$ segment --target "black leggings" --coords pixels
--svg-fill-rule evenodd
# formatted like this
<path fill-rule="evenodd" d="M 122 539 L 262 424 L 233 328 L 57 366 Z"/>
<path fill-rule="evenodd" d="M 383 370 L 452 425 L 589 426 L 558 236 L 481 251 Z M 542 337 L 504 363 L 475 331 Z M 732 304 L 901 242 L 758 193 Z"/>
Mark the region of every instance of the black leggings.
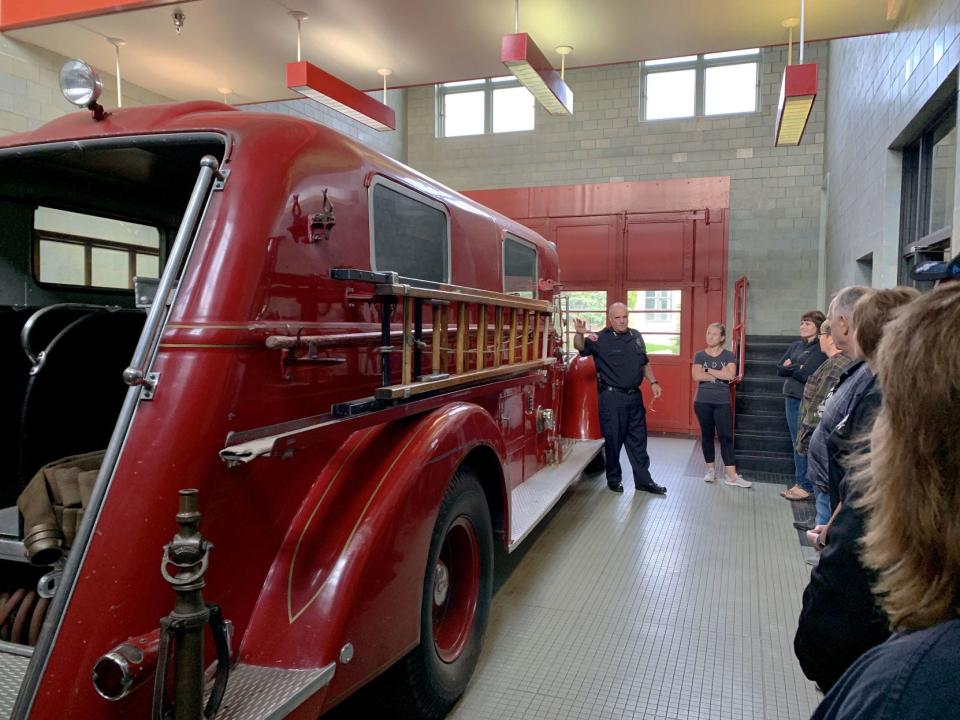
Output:
<path fill-rule="evenodd" d="M 733 445 L 732 413 L 729 404 L 713 404 L 694 402 L 694 409 L 701 428 L 701 438 L 702 450 L 705 462 L 712 464 L 715 460 L 714 437 L 715 433 L 719 440 L 721 451 L 721 455 L 724 465 L 730 467 L 735 466 L 735 459 Z"/>

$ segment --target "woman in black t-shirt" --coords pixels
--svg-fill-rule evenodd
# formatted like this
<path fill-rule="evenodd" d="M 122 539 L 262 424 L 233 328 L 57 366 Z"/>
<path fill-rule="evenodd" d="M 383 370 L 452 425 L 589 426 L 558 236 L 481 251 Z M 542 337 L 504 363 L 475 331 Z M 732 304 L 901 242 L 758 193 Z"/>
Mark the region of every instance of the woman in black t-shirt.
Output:
<path fill-rule="evenodd" d="M 733 432 L 729 390 L 729 382 L 735 378 L 737 371 L 737 360 L 734 354 L 724 348 L 725 326 L 719 323 L 713 323 L 708 326 L 706 333 L 707 348 L 696 353 L 692 368 L 693 379 L 699 383 L 693 406 L 701 428 L 702 452 L 708 469 L 703 479 L 710 484 L 716 480 L 714 439 L 715 435 L 719 440 L 726 475 L 725 484 L 748 489 L 753 485 L 736 473 L 733 445 Z"/>

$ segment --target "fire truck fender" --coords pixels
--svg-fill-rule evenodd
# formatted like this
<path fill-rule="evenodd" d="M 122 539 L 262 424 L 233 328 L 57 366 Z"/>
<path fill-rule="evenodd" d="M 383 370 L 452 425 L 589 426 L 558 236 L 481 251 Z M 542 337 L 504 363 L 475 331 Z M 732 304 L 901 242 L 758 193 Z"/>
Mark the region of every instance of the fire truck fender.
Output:
<path fill-rule="evenodd" d="M 572 358 L 566 367 L 560 433 L 562 437 L 584 440 L 603 438 L 599 421 L 597 378 L 595 363 L 592 357 L 585 357 L 577 355 Z"/>
<path fill-rule="evenodd" d="M 329 706 L 395 662 L 420 642 L 420 611 L 428 553 L 441 502 L 458 469 L 466 468 L 482 487 L 495 533 L 508 526 L 504 441 L 497 424 L 488 411 L 475 403 L 455 402 L 423 415 L 354 432 L 325 465 L 303 502 L 271 570 L 244 637 L 241 654 L 245 661 L 260 665 L 280 663 L 288 667 L 321 667 L 335 660 L 337 667 L 323 706 Z"/>

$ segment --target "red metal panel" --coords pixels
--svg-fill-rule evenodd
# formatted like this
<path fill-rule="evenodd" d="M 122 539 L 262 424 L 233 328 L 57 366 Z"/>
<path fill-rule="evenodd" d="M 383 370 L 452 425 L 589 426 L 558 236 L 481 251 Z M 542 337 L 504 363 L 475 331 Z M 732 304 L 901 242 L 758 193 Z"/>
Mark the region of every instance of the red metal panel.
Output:
<path fill-rule="evenodd" d="M 691 221 L 670 221 L 666 222 L 635 220 L 630 219 L 627 224 L 626 263 L 626 282 L 686 282 L 690 280 L 692 271 L 693 237 Z"/>
<path fill-rule="evenodd" d="M 173 4 L 185 4 L 194 0 L 0 0 L 0 32 L 21 28 L 55 23 L 64 21 Z"/>
<path fill-rule="evenodd" d="M 683 212 L 696 209 L 729 207 L 730 177 L 706 177 L 686 179 L 504 189 L 463 191 L 466 195 L 509 217 L 516 218 L 543 217 L 578 217 L 588 215 L 606 215 L 624 213 Z"/>
<path fill-rule="evenodd" d="M 613 278 L 611 260 L 616 254 L 617 225 L 618 217 L 565 218 L 551 222 L 552 236 L 557 245 L 561 268 L 560 280 L 566 289 L 575 289 L 587 286 L 608 285 Z"/>

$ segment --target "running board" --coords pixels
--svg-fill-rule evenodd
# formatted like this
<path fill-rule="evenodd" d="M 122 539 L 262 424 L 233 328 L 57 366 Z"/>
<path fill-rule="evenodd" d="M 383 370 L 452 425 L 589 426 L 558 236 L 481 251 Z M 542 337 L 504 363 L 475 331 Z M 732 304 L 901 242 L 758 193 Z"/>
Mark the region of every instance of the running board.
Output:
<path fill-rule="evenodd" d="M 511 532 L 508 550 L 512 552 L 552 508 L 563 494 L 580 476 L 583 470 L 603 446 L 604 440 L 575 440 L 562 462 L 557 465 L 547 466 L 513 489 L 511 496 Z"/>
<path fill-rule="evenodd" d="M 312 669 L 290 669 L 250 665 L 239 663 L 231 668 L 225 696 L 220 709 L 216 715 L 216 720 L 279 720 L 290 714 L 311 697 L 332 681 L 336 667 L 334 662 L 322 668 Z"/>
<path fill-rule="evenodd" d="M 0 641 L 0 720 L 6 720 L 10 717 L 33 651 L 31 647 Z"/>

